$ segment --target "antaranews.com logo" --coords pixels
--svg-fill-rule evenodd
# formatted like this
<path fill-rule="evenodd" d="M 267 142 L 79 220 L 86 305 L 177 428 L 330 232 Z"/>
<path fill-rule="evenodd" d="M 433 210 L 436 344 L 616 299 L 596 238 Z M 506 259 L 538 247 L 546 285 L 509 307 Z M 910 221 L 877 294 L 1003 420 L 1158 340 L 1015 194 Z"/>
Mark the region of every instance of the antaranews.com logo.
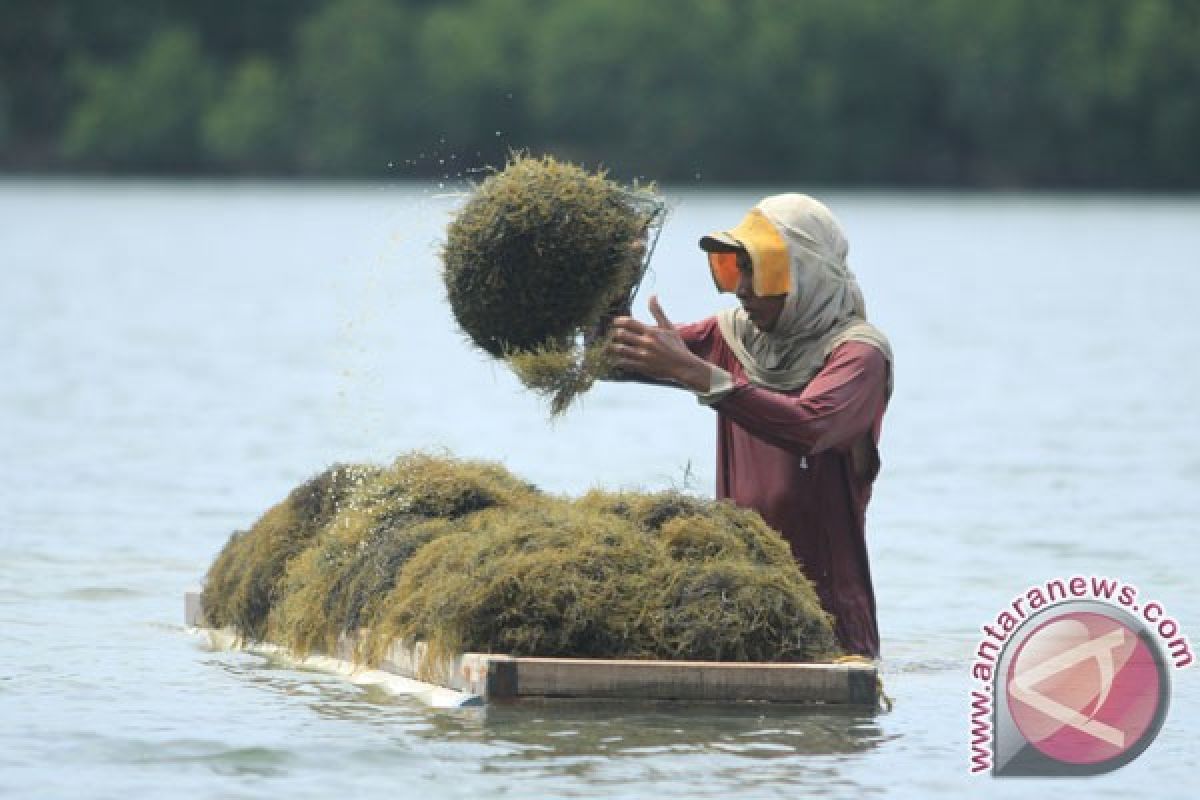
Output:
<path fill-rule="evenodd" d="M 1076 776 L 1102 774 L 1128 764 L 1150 745 L 1164 722 L 1170 700 L 1170 672 L 1192 666 L 1193 657 L 1188 639 L 1159 602 L 1141 600 L 1137 587 L 1112 578 L 1076 576 L 1051 580 L 1026 590 L 985 626 L 973 663 L 970 714 L 970 772 L 982 774 L 990 769 L 995 776 Z"/>

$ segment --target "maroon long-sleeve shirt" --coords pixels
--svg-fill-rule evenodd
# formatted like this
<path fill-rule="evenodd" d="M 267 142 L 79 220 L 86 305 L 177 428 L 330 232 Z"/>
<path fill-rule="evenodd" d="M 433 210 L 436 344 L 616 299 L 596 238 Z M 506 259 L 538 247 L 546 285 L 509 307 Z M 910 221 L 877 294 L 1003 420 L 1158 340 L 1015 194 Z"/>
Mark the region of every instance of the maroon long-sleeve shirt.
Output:
<path fill-rule="evenodd" d="M 819 373 L 802 390 L 778 391 L 751 385 L 739 361 L 725 342 L 715 317 L 676 327 L 691 351 L 732 374 L 735 389 L 711 405 L 717 412 L 717 496 L 756 511 L 789 542 L 794 555 L 816 587 L 822 603 L 835 617 L 835 630 L 842 645 L 850 652 L 878 658 L 879 644 L 875 602 L 865 537 L 865 513 L 879 464 L 876 449 L 887 399 L 888 364 L 881 351 L 866 343 L 851 341 L 836 347 Z"/>

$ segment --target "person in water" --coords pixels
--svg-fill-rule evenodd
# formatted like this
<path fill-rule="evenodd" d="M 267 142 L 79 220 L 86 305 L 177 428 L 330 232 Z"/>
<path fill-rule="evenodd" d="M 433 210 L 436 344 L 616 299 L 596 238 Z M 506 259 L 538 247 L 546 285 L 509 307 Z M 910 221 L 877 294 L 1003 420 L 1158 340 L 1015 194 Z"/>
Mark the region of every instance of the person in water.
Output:
<path fill-rule="evenodd" d="M 609 354 L 619 368 L 642 377 L 685 386 L 717 414 L 717 497 L 756 511 L 786 539 L 827 610 L 834 614 L 836 634 L 846 651 L 877 659 L 880 651 L 875 602 L 865 536 L 865 512 L 880 465 L 877 447 L 892 384 L 892 353 L 886 337 L 867 321 L 863 296 L 846 261 L 849 246 L 836 219 L 824 205 L 805 194 L 782 194 L 763 199 L 735 228 L 701 238 L 718 292 L 734 292 L 741 306 L 691 324 L 673 326 L 655 296 L 648 302 L 654 326 L 624 315 L 613 320 Z"/>

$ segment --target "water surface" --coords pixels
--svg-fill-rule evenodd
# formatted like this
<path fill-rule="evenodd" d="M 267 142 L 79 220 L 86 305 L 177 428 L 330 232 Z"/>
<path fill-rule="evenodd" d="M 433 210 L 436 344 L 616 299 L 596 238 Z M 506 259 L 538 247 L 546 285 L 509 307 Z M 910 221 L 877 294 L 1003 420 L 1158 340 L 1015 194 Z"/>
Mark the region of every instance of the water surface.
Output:
<path fill-rule="evenodd" d="M 1200 203 L 1193 199 L 834 193 L 823 196 L 843 221 L 873 319 L 891 336 L 897 355 L 896 393 L 885 421 L 882 471 L 867 519 L 885 653 L 884 675 L 897 710 L 881 715 L 747 708 L 540 707 L 441 711 L 246 655 L 208 652 L 182 629 L 182 589 L 195 583 L 232 529 L 243 528 L 297 483 L 334 461 L 381 461 L 418 446 L 498 460 L 548 490 L 578 493 L 594 485 L 713 489 L 714 418 L 687 394 L 642 386 L 600 386 L 563 420 L 548 424 L 545 407 L 455 333 L 437 281 L 436 242 L 457 199 L 423 187 L 296 187 L 69 183 L 0 183 L 0 442 L 0 793 L 14 797 L 723 796 L 1024 795 L 1066 786 L 967 778 L 967 665 L 980 626 L 1028 585 L 1075 572 L 1120 576 L 1161 601 L 1197 641 L 1200 621 L 1194 574 L 1200 501 L 1200 321 Z M 700 318 L 729 303 L 714 294 L 695 239 L 737 221 L 759 192 L 672 192 L 673 210 L 647 284 L 677 322 Z M 1086 785 L 1087 795 L 1126 796 L 1151 784 L 1159 796 L 1181 795 L 1196 777 L 1200 694 L 1195 671 L 1177 674 L 1172 708 L 1158 741 L 1135 763 Z"/>

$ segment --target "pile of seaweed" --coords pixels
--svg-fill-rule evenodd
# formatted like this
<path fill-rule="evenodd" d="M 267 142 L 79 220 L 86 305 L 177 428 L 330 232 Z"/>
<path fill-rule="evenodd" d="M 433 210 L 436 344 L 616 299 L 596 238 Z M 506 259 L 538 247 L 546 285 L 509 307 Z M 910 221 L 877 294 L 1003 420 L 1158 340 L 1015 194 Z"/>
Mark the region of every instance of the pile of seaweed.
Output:
<path fill-rule="evenodd" d="M 624 187 L 599 174 L 546 156 L 539 158 L 514 153 L 504 169 L 488 177 L 474 189 L 449 226 L 443 252 L 443 278 L 454 318 L 473 343 L 492 356 L 506 361 L 525 386 L 550 397 L 552 413 L 558 414 L 611 367 L 604 358 L 604 321 L 617 313 L 627 313 L 664 216 L 664 205 L 652 188 Z"/>
<path fill-rule="evenodd" d="M 412 452 L 386 467 L 336 465 L 298 487 L 247 530 L 233 535 L 208 571 L 203 601 L 209 625 L 233 628 L 246 639 L 278 641 L 301 653 L 335 653 L 341 634 L 369 632 L 359 638 L 358 660 L 377 665 L 394 639 L 425 642 L 431 664 L 463 650 L 540 656 L 773 661 L 819 661 L 838 656 L 831 621 L 782 538 L 754 512 L 673 491 L 650 493 L 593 491 L 577 499 L 545 494 L 497 464 Z"/>

